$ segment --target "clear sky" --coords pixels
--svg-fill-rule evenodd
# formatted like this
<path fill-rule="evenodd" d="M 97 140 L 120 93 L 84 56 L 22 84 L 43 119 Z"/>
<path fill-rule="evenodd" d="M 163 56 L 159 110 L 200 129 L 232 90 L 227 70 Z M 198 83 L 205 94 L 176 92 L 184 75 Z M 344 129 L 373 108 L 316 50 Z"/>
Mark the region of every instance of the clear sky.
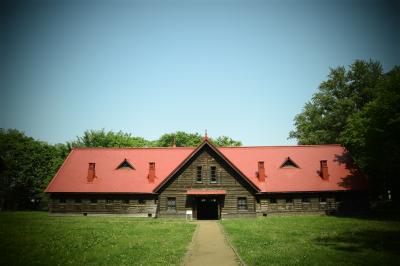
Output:
<path fill-rule="evenodd" d="M 295 144 L 295 140 L 287 140 L 288 132 L 293 129 L 293 118 L 317 89 L 320 82 L 326 80 L 329 68 L 352 63 L 356 59 L 379 59 L 386 72 L 400 63 L 399 18 L 400 9 L 399 1 L 217 1 L 40 1 L 3 4 L 1 14 L 0 128 L 18 128 L 33 137 L 53 143 L 71 140 L 88 129 L 120 130 L 154 140 L 162 134 L 179 130 L 203 133 L 206 128 L 211 136 L 227 135 L 248 145 L 278 145 Z"/>

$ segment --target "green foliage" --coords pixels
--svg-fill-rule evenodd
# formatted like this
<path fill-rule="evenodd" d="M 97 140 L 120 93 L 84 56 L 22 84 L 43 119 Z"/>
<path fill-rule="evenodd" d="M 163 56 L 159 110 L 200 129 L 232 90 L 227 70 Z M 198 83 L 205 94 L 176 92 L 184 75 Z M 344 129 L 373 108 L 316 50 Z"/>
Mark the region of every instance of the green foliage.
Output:
<path fill-rule="evenodd" d="M 49 217 L 47 213 L 40 212 L 12 213 L 0 213 L 0 248 L 2 252 L 0 259 L 0 265 L 130 265 L 181 265 L 196 225 L 180 220 L 145 219 L 122 217 Z"/>
<path fill-rule="evenodd" d="M 198 133 L 190 133 L 179 131 L 172 133 L 168 133 L 164 134 L 154 141 L 147 140 L 141 137 L 132 136 L 132 135 L 128 133 L 107 131 L 103 130 L 88 130 L 84 132 L 83 136 L 75 138 L 76 140 L 67 143 L 68 148 L 77 147 L 172 147 L 174 144 L 178 147 L 196 147 L 202 142 L 203 136 Z M 216 146 L 241 146 L 242 143 L 227 136 L 221 136 L 215 139 L 209 138 Z"/>
<path fill-rule="evenodd" d="M 398 250 L 400 233 L 400 221 L 373 220 L 324 216 L 275 216 L 275 217 L 252 219 L 239 219 L 225 220 L 221 222 L 230 239 L 241 257 L 247 265 L 397 265 L 400 258 Z"/>
<path fill-rule="evenodd" d="M 299 144 L 326 144 L 339 143 L 339 136 L 346 126 L 349 117 L 358 112 L 375 96 L 375 89 L 384 75 L 380 63 L 373 61 L 357 61 L 351 65 L 348 71 L 343 67 L 339 67 L 335 69 L 331 69 L 327 80 L 321 83 L 318 92 L 314 94 L 311 100 L 305 104 L 303 111 L 295 117 L 295 130 L 289 133 L 289 137 L 297 139 Z"/>
<path fill-rule="evenodd" d="M 189 133 L 178 131 L 174 133 L 168 133 L 163 135 L 157 140 L 154 143 L 155 146 L 164 147 L 171 147 L 174 143 L 178 147 L 196 147 L 202 142 L 203 138 L 199 133 Z M 243 144 L 239 141 L 234 140 L 227 136 L 220 136 L 215 139 L 211 138 L 209 139 L 217 146 L 225 147 L 228 146 L 240 146 Z"/>
<path fill-rule="evenodd" d="M 400 182 L 398 178 L 398 168 L 400 157 L 400 67 L 395 67 L 392 71 L 388 73 L 376 89 L 376 97 L 367 104 L 364 107 L 360 112 L 356 113 L 349 118 L 346 128 L 340 135 L 340 141 L 353 153 L 358 164 L 362 169 L 372 177 L 373 187 L 377 188 L 381 191 L 392 190 L 393 197 L 398 197 Z"/>
<path fill-rule="evenodd" d="M 38 204 L 42 196 L 41 194 L 61 164 L 66 153 L 65 147 L 61 145 L 53 146 L 43 142 L 37 141 L 16 130 L 10 130 L 0 129 L 0 156 L 2 163 L 2 167 L 0 175 L 0 188 L 2 195 L 2 208 L 30 208 Z"/>
<path fill-rule="evenodd" d="M 177 147 L 194 147 L 199 145 L 202 141 L 202 136 L 198 133 L 188 133 L 181 131 L 176 131 L 178 132 L 164 134 L 157 140 L 155 142 L 155 146 L 164 147 L 171 147 L 175 143 Z"/>
<path fill-rule="evenodd" d="M 214 140 L 212 140 L 215 145 L 222 147 L 238 146 L 242 146 L 242 145 L 241 141 L 237 141 L 227 136 L 221 136 Z"/>
<path fill-rule="evenodd" d="M 289 138 L 296 138 L 300 144 L 325 144 L 338 143 L 343 145 L 348 149 L 358 165 L 370 178 L 372 186 L 376 195 L 384 195 L 390 190 L 394 200 L 399 200 L 400 190 L 400 185 L 396 168 L 400 159 L 400 89 L 399 66 L 386 74 L 383 73 L 381 65 L 377 62 L 356 61 L 346 70 L 343 66 L 331 70 L 328 80 L 321 83 L 319 90 L 305 106 L 303 111 L 295 117 L 295 130 L 289 133 Z"/>
<path fill-rule="evenodd" d="M 151 146 L 151 141 L 146 140 L 141 137 L 135 137 L 128 133 L 123 133 L 122 131 L 116 132 L 110 131 L 106 132 L 102 129 L 100 130 L 89 130 L 85 131 L 82 137 L 78 137 L 75 141 L 68 143 L 69 146 L 74 147 L 142 147 Z"/>

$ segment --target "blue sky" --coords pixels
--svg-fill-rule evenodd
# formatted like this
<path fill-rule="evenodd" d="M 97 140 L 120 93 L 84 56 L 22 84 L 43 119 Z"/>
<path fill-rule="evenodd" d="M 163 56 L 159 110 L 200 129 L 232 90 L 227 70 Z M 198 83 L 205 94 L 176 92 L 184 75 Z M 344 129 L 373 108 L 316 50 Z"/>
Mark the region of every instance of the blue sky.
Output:
<path fill-rule="evenodd" d="M 13 3 L 3 6 L 1 29 L 0 128 L 18 128 L 33 137 L 53 143 L 71 140 L 88 129 L 120 130 L 150 139 L 155 139 L 162 134 L 179 130 L 203 133 L 206 128 L 211 136 L 228 135 L 246 145 L 280 145 L 295 144 L 295 140 L 287 140 L 288 132 L 293 129 L 293 118 L 317 89 L 321 81 L 326 80 L 329 68 L 352 63 L 356 59 L 378 59 L 386 71 L 400 63 L 399 20 L 399 1 L 250 1 L 42 1 Z"/>

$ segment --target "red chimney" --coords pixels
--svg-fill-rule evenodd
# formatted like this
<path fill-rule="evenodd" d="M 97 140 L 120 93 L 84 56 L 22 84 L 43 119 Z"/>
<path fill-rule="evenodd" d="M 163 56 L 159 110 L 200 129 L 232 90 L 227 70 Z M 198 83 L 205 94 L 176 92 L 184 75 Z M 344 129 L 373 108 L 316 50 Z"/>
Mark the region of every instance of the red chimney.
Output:
<path fill-rule="evenodd" d="M 322 179 L 327 180 L 329 179 L 329 175 L 328 170 L 327 160 L 321 160 L 320 163 L 320 177 L 321 175 Z"/>
<path fill-rule="evenodd" d="M 92 182 L 94 179 L 95 177 L 96 179 L 95 170 L 95 163 L 89 163 L 88 171 L 87 180 L 88 182 Z"/>
<path fill-rule="evenodd" d="M 259 161 L 258 164 L 258 177 L 259 181 L 264 182 L 266 177 L 265 173 L 264 162 L 265 161 Z"/>
<path fill-rule="evenodd" d="M 156 177 L 155 172 L 155 162 L 149 162 L 149 170 L 148 179 L 150 183 L 154 183 Z"/>

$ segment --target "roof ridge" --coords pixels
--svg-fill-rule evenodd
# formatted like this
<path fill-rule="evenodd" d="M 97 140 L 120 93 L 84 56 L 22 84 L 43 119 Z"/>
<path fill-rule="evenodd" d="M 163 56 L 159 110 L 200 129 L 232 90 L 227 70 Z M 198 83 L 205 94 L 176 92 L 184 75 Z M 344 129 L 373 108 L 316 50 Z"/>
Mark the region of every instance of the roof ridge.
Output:
<path fill-rule="evenodd" d="M 223 148 L 264 148 L 285 147 L 297 148 L 302 147 L 314 147 L 333 146 L 337 146 L 344 147 L 340 144 L 308 144 L 304 145 L 263 145 L 255 146 L 257 145 L 251 146 L 223 146 L 217 147 L 218 149 Z M 187 146 L 183 147 L 73 147 L 72 150 L 77 150 L 96 149 L 194 149 L 197 147 L 190 146 Z"/>
<path fill-rule="evenodd" d="M 265 145 L 257 146 L 233 146 L 217 147 L 220 148 L 267 148 L 284 147 L 298 148 L 301 147 L 314 147 L 316 148 L 326 146 L 335 146 L 344 147 L 340 144 L 312 144 L 308 145 L 273 145 L 269 146 Z"/>
<path fill-rule="evenodd" d="M 178 149 L 193 149 L 196 147 L 73 147 L 72 150 L 86 150 L 103 149 L 101 150 L 110 149 L 110 150 L 113 149 L 119 150 L 126 149 L 132 150 L 130 149 L 169 149 L 173 150 Z"/>
<path fill-rule="evenodd" d="M 340 144 L 313 144 L 309 145 L 277 145 L 265 146 L 267 145 L 259 146 L 230 146 L 216 147 L 219 149 L 232 149 L 255 148 L 302 148 L 307 147 L 312 148 L 335 147 L 345 147 Z M 175 150 L 192 149 L 196 149 L 196 147 L 73 147 L 72 150 L 97 150 L 95 149 L 102 150 L 155 150 L 159 149 L 162 150 Z"/>

